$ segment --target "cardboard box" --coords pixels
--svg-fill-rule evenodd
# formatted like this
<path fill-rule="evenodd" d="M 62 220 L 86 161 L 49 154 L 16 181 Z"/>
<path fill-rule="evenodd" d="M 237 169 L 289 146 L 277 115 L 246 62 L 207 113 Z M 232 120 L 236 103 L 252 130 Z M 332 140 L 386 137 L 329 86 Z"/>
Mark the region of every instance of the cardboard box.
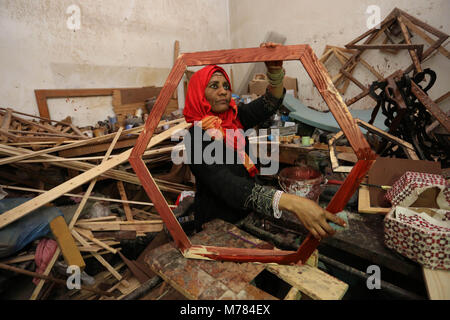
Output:
<path fill-rule="evenodd" d="M 248 90 L 250 94 L 255 94 L 259 96 L 260 96 L 266 93 L 266 89 L 269 83 L 265 74 L 256 74 L 253 79 L 249 82 L 248 86 Z M 298 97 L 298 83 L 296 78 L 292 78 L 287 76 L 285 76 L 283 80 L 283 84 L 286 90 L 293 90 L 294 95 L 297 99 Z"/>

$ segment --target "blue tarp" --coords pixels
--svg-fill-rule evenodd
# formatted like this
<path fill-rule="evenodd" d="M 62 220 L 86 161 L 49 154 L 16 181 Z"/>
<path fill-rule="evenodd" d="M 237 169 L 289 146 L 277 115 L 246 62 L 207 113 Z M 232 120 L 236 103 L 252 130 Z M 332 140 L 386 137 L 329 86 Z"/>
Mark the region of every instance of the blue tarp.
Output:
<path fill-rule="evenodd" d="M 282 104 L 290 111 L 289 116 L 291 118 L 298 121 L 323 130 L 333 132 L 339 132 L 341 129 L 331 112 L 323 112 L 311 109 L 304 105 L 300 100 L 289 94 L 286 94 Z M 366 122 L 370 121 L 371 115 L 373 110 L 349 110 L 352 116 Z M 379 111 L 373 125 L 383 131 L 387 131 L 388 129 L 384 123 L 386 117 Z M 364 134 L 367 131 L 363 128 L 360 128 Z"/>
<path fill-rule="evenodd" d="M 0 229 L 0 258 L 3 258 L 12 255 L 20 250 L 33 241 L 47 235 L 50 231 L 49 223 L 58 216 L 62 216 L 64 214 L 56 207 L 41 207 L 31 212 L 25 216 Z M 0 214 L 1 214 L 22 204 L 30 200 L 30 198 L 10 198 L 6 199 L 0 200 Z"/>

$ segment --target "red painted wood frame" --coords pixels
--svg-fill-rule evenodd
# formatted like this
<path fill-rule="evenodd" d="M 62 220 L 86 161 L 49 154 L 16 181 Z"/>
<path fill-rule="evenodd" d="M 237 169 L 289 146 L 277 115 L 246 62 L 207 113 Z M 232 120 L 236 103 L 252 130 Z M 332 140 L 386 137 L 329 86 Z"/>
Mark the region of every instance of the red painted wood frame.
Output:
<path fill-rule="evenodd" d="M 327 210 L 334 214 L 342 211 L 375 160 L 375 154 L 370 147 L 359 128 L 332 82 L 328 74 L 309 45 L 291 45 L 272 48 L 250 48 L 189 53 L 181 54 L 176 61 L 154 105 L 146 123 L 145 128 L 139 136 L 130 156 L 129 161 L 147 193 L 167 227 L 177 246 L 186 258 L 192 258 L 242 262 L 256 262 L 286 264 L 304 263 L 318 246 L 319 242 L 310 233 L 296 251 L 232 248 L 196 245 L 192 245 L 189 239 L 178 222 L 143 161 L 142 156 L 167 105 L 173 93 L 185 72 L 187 66 L 199 66 L 213 64 L 227 64 L 287 60 L 300 60 L 318 90 L 343 131 L 359 160 L 328 205 Z"/>

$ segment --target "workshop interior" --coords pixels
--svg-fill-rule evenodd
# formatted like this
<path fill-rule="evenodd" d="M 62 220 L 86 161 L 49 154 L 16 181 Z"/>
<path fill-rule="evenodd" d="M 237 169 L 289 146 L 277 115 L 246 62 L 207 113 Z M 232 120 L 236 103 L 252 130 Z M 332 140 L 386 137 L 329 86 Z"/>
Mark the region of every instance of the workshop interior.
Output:
<path fill-rule="evenodd" d="M 194 316 L 205 311 L 192 303 L 205 300 L 248 301 L 248 315 L 269 313 L 268 302 L 294 300 L 300 308 L 304 300 L 450 300 L 450 95 L 449 0 L 365 1 L 178 0 L 92 1 L 1 0 L 0 5 L 0 63 L 2 74 L 0 89 L 0 300 L 171 300 L 191 302 L 171 312 Z M 244 312 L 228 305 L 219 312 Z"/>

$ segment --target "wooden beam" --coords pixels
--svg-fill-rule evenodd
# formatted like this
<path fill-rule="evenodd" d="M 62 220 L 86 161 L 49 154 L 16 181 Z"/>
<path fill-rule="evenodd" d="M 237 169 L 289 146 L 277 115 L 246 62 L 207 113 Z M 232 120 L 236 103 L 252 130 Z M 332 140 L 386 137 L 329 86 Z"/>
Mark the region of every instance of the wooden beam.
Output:
<path fill-rule="evenodd" d="M 125 189 L 122 181 L 117 181 L 117 186 L 122 200 L 126 201 L 128 200 L 127 197 Z M 126 218 L 129 221 L 133 221 L 133 215 L 129 206 L 128 203 L 124 203 L 123 206 L 125 212 Z"/>
<path fill-rule="evenodd" d="M 50 228 L 60 248 L 66 263 L 69 266 L 76 265 L 82 270 L 84 269 L 85 263 L 78 249 L 67 225 L 63 217 L 62 216 L 58 216 L 50 222 Z"/>
<path fill-rule="evenodd" d="M 440 108 L 418 85 L 411 81 L 411 91 L 417 98 L 427 109 L 441 124 L 449 133 L 450 131 L 450 119 Z"/>
<path fill-rule="evenodd" d="M 436 270 L 438 269 L 432 270 L 427 268 L 423 268 L 423 273 L 428 295 L 431 300 L 450 300 L 450 270 Z"/>
<path fill-rule="evenodd" d="M 420 62 L 423 50 L 423 46 L 422 44 L 422 49 L 419 50 L 421 51 L 414 51 L 414 48 L 408 48 L 408 50 L 414 65 L 417 73 L 422 72 L 422 68 Z M 411 45 L 411 39 L 410 41 L 409 31 L 405 25 L 402 19 L 402 16 L 399 16 L 397 19 L 402 31 L 406 44 L 407 45 Z"/>
<path fill-rule="evenodd" d="M 152 206 L 153 206 L 153 203 L 149 202 L 145 202 L 128 200 L 123 200 L 103 197 L 89 196 L 88 199 L 111 202 L 122 203 L 126 203 L 135 205 Z M 31 192 L 44 193 L 49 191 L 47 190 L 28 188 L 19 187 L 4 185 L 0 185 L 1 188 L 23 191 Z M 60 196 L 64 196 L 80 198 L 83 198 L 84 195 L 68 193 L 66 193 Z M 177 206 L 173 205 L 169 206 L 174 208 Z"/>

